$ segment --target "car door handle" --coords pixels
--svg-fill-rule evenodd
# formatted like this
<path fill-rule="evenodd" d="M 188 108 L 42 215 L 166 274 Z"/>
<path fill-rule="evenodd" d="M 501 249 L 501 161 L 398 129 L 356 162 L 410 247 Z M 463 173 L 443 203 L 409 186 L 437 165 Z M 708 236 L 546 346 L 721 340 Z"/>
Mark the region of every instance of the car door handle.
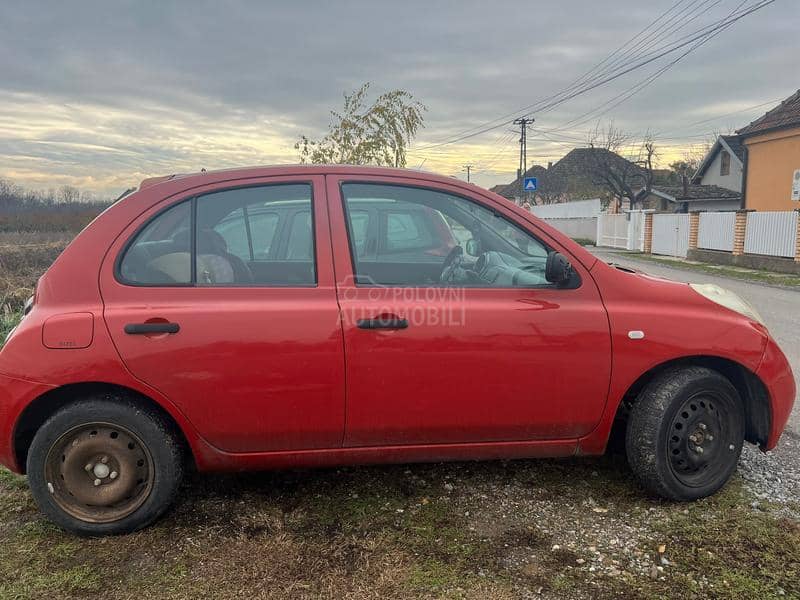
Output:
<path fill-rule="evenodd" d="M 359 319 L 357 323 L 358 328 L 363 329 L 405 329 L 409 326 L 407 319 L 392 317 L 381 317 L 383 318 Z"/>
<path fill-rule="evenodd" d="M 177 333 L 180 329 L 179 323 L 167 322 L 150 322 L 148 323 L 132 323 L 124 325 L 124 331 L 126 334 L 137 335 L 159 333 L 165 333 L 172 334 Z"/>

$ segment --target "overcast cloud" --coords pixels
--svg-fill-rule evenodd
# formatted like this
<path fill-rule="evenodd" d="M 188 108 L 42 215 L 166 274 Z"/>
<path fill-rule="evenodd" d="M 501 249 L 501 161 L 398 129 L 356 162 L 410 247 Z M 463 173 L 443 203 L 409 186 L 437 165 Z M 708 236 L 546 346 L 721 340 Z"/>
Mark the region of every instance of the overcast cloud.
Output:
<path fill-rule="evenodd" d="M 572 0 L 553 2 L 429 2 L 5 2 L 0 9 L 0 175 L 32 187 L 52 187 L 68 183 L 105 195 L 118 192 L 148 175 L 237 165 L 298 162 L 293 143 L 300 134 L 321 135 L 329 123 L 329 110 L 340 106 L 342 94 L 370 80 L 376 93 L 395 88 L 407 89 L 428 106 L 426 125 L 415 144 L 419 149 L 510 112 L 564 88 L 676 2 Z M 764 106 L 725 117 L 721 115 L 791 95 L 800 85 L 800 1 L 777 0 L 705 44 L 639 93 L 601 117 L 633 133 L 657 131 L 665 162 L 713 131 L 741 127 L 770 107 Z M 486 186 L 514 178 L 517 137 L 505 126 L 461 143 L 412 153 L 408 164 L 460 176 L 460 165 L 475 164 L 475 181 Z M 616 96 L 665 63 L 661 62 L 536 116 L 536 127 L 553 130 Z M 528 162 L 554 160 L 585 138 L 594 120 L 549 135 L 531 134 Z M 687 9 L 678 35 L 686 34 L 733 11 L 742 0 L 684 0 L 675 12 Z M 683 21 L 708 8 L 690 24 Z"/>

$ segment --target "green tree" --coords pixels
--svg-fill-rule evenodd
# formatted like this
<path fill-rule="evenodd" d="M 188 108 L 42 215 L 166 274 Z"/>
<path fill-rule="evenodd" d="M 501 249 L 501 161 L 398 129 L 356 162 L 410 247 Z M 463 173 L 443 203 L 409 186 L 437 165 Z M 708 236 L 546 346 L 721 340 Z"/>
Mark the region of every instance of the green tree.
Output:
<path fill-rule="evenodd" d="M 423 126 L 423 112 L 428 109 L 407 92 L 399 89 L 381 94 L 369 107 L 367 98 L 369 83 L 365 83 L 359 90 L 344 96 L 344 108 L 342 112 L 331 111 L 333 120 L 328 134 L 316 142 L 303 135 L 294 146 L 299 153 L 301 163 L 355 164 L 360 165 L 369 164 L 400 167 L 405 167 L 407 148 L 419 128 Z"/>

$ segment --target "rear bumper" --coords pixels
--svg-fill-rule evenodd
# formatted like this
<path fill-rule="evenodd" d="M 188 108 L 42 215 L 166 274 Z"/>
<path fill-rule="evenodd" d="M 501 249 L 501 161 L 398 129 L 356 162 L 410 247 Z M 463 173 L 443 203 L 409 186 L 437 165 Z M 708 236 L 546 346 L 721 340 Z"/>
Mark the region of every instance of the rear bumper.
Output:
<path fill-rule="evenodd" d="M 787 359 L 774 340 L 769 337 L 761 363 L 756 373 L 768 389 L 771 412 L 770 426 L 767 440 L 764 450 L 771 450 L 776 446 L 791 414 L 796 395 L 796 386 L 792 371 Z"/>
<path fill-rule="evenodd" d="M 21 473 L 24 469 L 24 465 L 18 464 L 14 449 L 14 435 L 15 427 L 21 413 L 33 400 L 54 387 L 50 385 L 20 379 L 7 376 L 0 373 L 0 464 L 17 473 Z"/>

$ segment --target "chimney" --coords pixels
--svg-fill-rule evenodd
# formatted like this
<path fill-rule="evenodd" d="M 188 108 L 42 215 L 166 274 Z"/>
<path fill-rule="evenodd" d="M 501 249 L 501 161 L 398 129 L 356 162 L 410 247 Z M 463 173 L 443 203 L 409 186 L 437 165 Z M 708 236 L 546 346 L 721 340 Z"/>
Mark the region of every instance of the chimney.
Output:
<path fill-rule="evenodd" d="M 547 170 L 548 168 L 548 170 L 552 168 L 553 164 L 553 162 L 552 161 L 548 161 Z"/>
<path fill-rule="evenodd" d="M 683 173 L 682 177 L 682 181 L 683 193 L 684 198 L 688 197 L 689 193 L 688 194 L 689 186 L 689 179 L 687 175 Z"/>

